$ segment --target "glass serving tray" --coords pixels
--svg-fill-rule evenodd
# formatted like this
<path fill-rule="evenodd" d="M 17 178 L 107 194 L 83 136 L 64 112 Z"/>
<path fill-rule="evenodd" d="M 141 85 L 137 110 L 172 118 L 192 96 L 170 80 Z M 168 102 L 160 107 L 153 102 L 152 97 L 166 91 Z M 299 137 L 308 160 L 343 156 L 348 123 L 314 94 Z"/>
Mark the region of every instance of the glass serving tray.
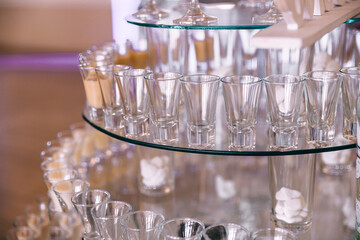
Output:
<path fill-rule="evenodd" d="M 169 17 L 156 21 L 144 21 L 131 16 L 126 17 L 127 22 L 136 25 L 146 27 L 159 28 L 182 29 L 209 30 L 230 30 L 253 29 L 262 29 L 266 28 L 271 25 L 252 24 L 252 18 L 257 15 L 261 15 L 267 11 L 267 9 L 264 9 L 252 7 L 246 7 L 239 6 L 234 3 L 215 3 L 213 4 L 201 4 L 202 9 L 207 15 L 214 16 L 218 18 L 218 23 L 211 25 L 205 25 L 189 26 L 174 24 L 173 20 L 181 17 L 185 14 L 177 11 L 169 11 L 168 9 L 164 8 L 169 13 Z M 360 21 L 360 14 L 348 20 L 346 23 L 352 23 Z"/>
<path fill-rule="evenodd" d="M 215 145 L 214 149 L 200 149 L 188 147 L 185 109 L 183 105 L 179 105 L 179 142 L 173 145 L 163 145 L 155 143 L 152 138 L 151 133 L 146 139 L 140 140 L 126 137 L 123 130 L 115 132 L 110 130 L 105 129 L 103 121 L 91 121 L 85 107 L 83 111 L 83 119 L 95 128 L 104 133 L 114 138 L 138 145 L 167 150 L 192 153 L 210 154 L 215 155 L 265 156 L 288 155 L 307 154 L 343 150 L 357 147 L 355 141 L 349 141 L 342 136 L 342 115 L 341 98 L 339 101 L 336 121 L 335 140 L 326 147 L 316 148 L 306 143 L 306 127 L 299 127 L 299 134 L 298 145 L 297 149 L 282 151 L 278 151 L 270 150 L 268 144 L 268 133 L 269 125 L 266 120 L 266 102 L 263 91 L 260 95 L 259 106 L 257 117 L 257 123 L 255 127 L 256 131 L 256 144 L 254 150 L 240 151 L 229 150 L 228 130 L 226 124 L 226 114 L 222 91 L 219 88 L 216 110 L 216 122 Z M 148 129 L 152 129 L 150 125 Z"/>

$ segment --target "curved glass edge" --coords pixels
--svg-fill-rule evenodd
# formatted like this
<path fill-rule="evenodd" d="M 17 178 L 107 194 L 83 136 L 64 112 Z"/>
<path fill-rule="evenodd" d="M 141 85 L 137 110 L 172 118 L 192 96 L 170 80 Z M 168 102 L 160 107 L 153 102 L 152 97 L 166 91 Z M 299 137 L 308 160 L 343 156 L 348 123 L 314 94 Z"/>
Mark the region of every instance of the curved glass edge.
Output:
<path fill-rule="evenodd" d="M 312 154 L 326 152 L 336 151 L 349 149 L 356 148 L 356 143 L 327 147 L 319 148 L 303 149 L 299 149 L 287 151 L 233 151 L 217 150 L 199 149 L 179 147 L 167 145 L 163 145 L 131 139 L 118 135 L 103 128 L 97 125 L 91 121 L 82 113 L 82 118 L 94 128 L 109 136 L 122 141 L 137 145 L 159 149 L 166 150 L 190 153 L 212 155 L 216 155 L 239 156 L 276 156 L 293 155 Z"/>

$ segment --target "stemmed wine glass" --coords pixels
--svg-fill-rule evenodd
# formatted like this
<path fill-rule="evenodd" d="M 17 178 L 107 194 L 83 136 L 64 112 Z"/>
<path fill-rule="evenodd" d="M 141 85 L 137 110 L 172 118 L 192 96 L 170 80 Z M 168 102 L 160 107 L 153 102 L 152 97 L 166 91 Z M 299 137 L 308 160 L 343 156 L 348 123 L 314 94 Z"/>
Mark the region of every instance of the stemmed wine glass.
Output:
<path fill-rule="evenodd" d="M 275 0 L 272 0 L 271 6 L 269 10 L 264 14 L 259 16 L 253 17 L 253 23 L 256 24 L 262 24 L 271 25 L 279 22 L 283 20 L 283 17 L 281 13 L 278 9 L 274 1 Z"/>
<path fill-rule="evenodd" d="M 142 20 L 146 20 L 159 19 L 165 18 L 169 16 L 169 14 L 156 6 L 156 1 L 154 0 L 145 0 L 145 3 L 143 7 L 137 12 L 131 15 Z"/>
<path fill-rule="evenodd" d="M 217 22 L 217 18 L 209 16 L 202 12 L 198 0 L 191 0 L 189 7 L 189 8 L 184 16 L 180 18 L 174 20 L 172 21 L 176 24 L 185 25 L 204 25 L 213 24 Z"/>

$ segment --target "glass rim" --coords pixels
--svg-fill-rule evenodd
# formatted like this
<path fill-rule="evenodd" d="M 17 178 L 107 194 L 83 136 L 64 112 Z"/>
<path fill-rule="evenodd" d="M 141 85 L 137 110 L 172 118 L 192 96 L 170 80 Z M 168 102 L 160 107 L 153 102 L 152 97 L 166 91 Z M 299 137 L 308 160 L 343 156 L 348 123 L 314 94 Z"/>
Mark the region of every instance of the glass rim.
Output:
<path fill-rule="evenodd" d="M 192 218 L 187 217 L 183 218 L 176 218 L 170 219 L 166 221 L 165 221 L 161 224 L 161 228 L 160 235 L 164 235 L 168 238 L 173 239 L 185 239 L 182 237 L 172 236 L 167 234 L 163 234 L 163 232 L 162 230 L 166 224 L 167 224 L 178 221 L 183 221 L 183 222 L 191 220 L 192 222 L 196 222 L 197 223 L 202 227 L 201 231 L 197 234 L 193 236 L 187 237 L 185 238 L 187 239 L 191 239 L 195 238 L 199 235 L 203 235 L 204 232 L 206 228 L 204 223 L 201 221 L 195 218 Z"/>
<path fill-rule="evenodd" d="M 90 187 L 90 183 L 87 181 L 83 179 L 76 178 L 72 178 L 72 179 L 61 180 L 61 181 L 55 183 L 52 187 L 52 188 L 54 192 L 63 193 L 74 193 L 71 191 L 61 191 L 54 189 L 58 186 L 62 184 L 74 181 L 78 181 L 86 184 L 88 188 Z"/>
<path fill-rule="evenodd" d="M 152 70 L 148 69 L 134 68 L 136 69 L 131 68 L 124 74 L 126 75 L 119 75 L 116 71 L 115 74 L 114 72 L 115 76 L 124 77 L 122 76 L 131 77 L 140 77 L 144 76 L 143 77 L 148 74 L 152 73 Z M 141 74 L 137 74 L 135 73 L 140 71 L 142 71 L 145 73 Z"/>
<path fill-rule="evenodd" d="M 126 213 L 122 215 L 118 216 L 108 216 L 100 217 L 97 213 L 97 208 L 98 208 L 104 205 L 116 203 L 118 204 L 122 204 L 127 207 L 129 208 L 129 212 L 133 211 L 132 210 L 132 206 L 128 203 L 123 201 L 110 200 L 103 202 L 99 204 L 98 204 L 91 209 L 91 214 L 92 214 L 94 218 L 103 220 L 118 219 L 122 218 Z"/>
<path fill-rule="evenodd" d="M 262 79 L 258 77 L 250 75 L 233 75 L 229 76 L 226 76 L 220 79 L 221 82 L 225 84 L 232 85 L 237 85 L 242 84 L 240 85 L 250 84 L 254 84 L 258 83 L 262 81 Z M 242 79 L 236 79 L 236 81 L 227 81 L 227 79 L 231 79 L 235 77 L 239 77 L 248 79 L 249 78 L 255 80 L 253 81 L 242 81 Z"/>
<path fill-rule="evenodd" d="M 107 201 L 109 200 L 111 196 L 109 192 L 105 190 L 97 189 L 90 189 L 82 191 L 76 193 L 71 197 L 71 201 L 74 205 L 79 206 L 85 207 L 88 206 L 95 206 L 100 203 L 89 204 L 77 203 L 77 201 L 75 201 L 76 198 L 81 195 L 85 193 L 92 192 L 98 192 L 105 193 L 106 197 L 105 201 Z"/>
<path fill-rule="evenodd" d="M 360 66 L 353 66 L 351 67 L 344 67 L 339 70 L 340 73 L 352 76 L 360 76 Z M 357 73 L 350 73 L 346 71 L 349 70 L 357 70 Z"/>
<path fill-rule="evenodd" d="M 300 83 L 306 81 L 302 77 L 298 75 L 286 74 L 274 74 L 267 76 L 261 79 L 266 83 L 275 84 L 279 84 L 279 85 L 295 83 Z M 274 78 L 275 77 L 291 77 L 291 79 L 297 79 L 297 81 L 282 82 L 272 81 L 271 82 L 270 78 Z"/>
<path fill-rule="evenodd" d="M 339 72 L 341 71 L 335 72 L 337 71 L 320 70 L 316 70 L 314 71 L 310 71 L 305 73 L 301 75 L 301 79 L 306 80 L 310 79 L 314 81 L 332 80 L 336 81 L 338 78 L 343 76 L 343 73 Z M 335 75 L 337 76 L 333 78 L 327 77 L 312 77 L 308 75 L 312 74 L 314 73 L 330 73 Z"/>
<path fill-rule="evenodd" d="M 214 224 L 209 226 L 204 229 L 204 233 L 206 233 L 206 231 L 215 227 L 222 226 L 235 226 L 235 227 L 243 230 L 249 234 L 250 234 L 250 231 L 248 229 L 241 225 L 240 224 L 224 222 L 219 222 L 221 223 Z"/>
<path fill-rule="evenodd" d="M 208 83 L 220 81 L 220 77 L 216 75 L 210 74 L 203 74 L 199 73 L 201 74 L 195 74 L 185 75 L 180 78 L 180 81 L 185 83 L 198 84 Z M 213 79 L 208 79 L 200 81 L 196 80 L 191 80 L 192 77 L 199 78 L 203 76 L 207 76 Z M 190 78 L 188 80 L 184 79 L 186 78 Z"/>
<path fill-rule="evenodd" d="M 74 177 L 69 178 L 72 179 L 76 178 L 77 174 L 77 171 L 72 168 L 68 167 L 66 168 L 61 168 L 52 170 L 45 172 L 43 176 L 43 180 L 46 181 L 52 182 L 52 181 L 48 179 L 48 176 L 53 173 L 58 172 L 66 172 L 68 171 L 70 173 L 74 173 Z M 66 180 L 68 179 L 60 179 L 62 180 L 58 180 L 61 181 Z"/>
<path fill-rule="evenodd" d="M 274 227 L 276 228 L 266 228 L 258 229 L 252 232 L 251 233 L 251 237 L 252 239 L 255 234 L 255 236 L 263 232 L 271 232 L 271 231 L 283 233 L 288 234 L 296 240 L 296 236 L 292 231 L 282 228 Z"/>
<path fill-rule="evenodd" d="M 124 227 L 125 227 L 130 230 L 136 232 L 143 231 L 145 230 L 146 232 L 155 230 L 161 226 L 162 226 L 163 222 L 165 221 L 165 217 L 160 213 L 149 210 L 137 210 L 139 211 L 134 211 L 127 213 L 122 216 L 121 216 L 120 220 L 120 224 Z M 137 214 L 140 213 L 150 213 L 156 215 L 156 216 L 160 216 L 162 220 L 161 221 L 158 226 L 152 227 L 153 228 L 144 229 L 132 228 L 127 226 L 127 224 L 125 224 L 125 219 L 131 217 L 129 216 Z"/>
<path fill-rule="evenodd" d="M 126 71 L 132 69 L 131 66 L 122 64 L 109 64 L 107 65 L 96 66 L 95 68 L 95 72 L 114 72 L 114 75 L 116 71 L 117 72 Z M 122 68 L 124 69 L 116 70 L 117 67 Z"/>
<path fill-rule="evenodd" d="M 43 160 L 40 164 L 40 168 L 44 171 L 48 172 L 49 171 L 53 171 L 51 170 L 49 170 L 46 166 L 54 162 L 59 162 L 64 163 L 64 167 L 61 167 L 54 169 L 53 170 L 66 168 L 70 168 L 72 165 L 72 164 L 68 162 L 66 158 L 58 158 L 56 159 L 49 159 Z"/>
<path fill-rule="evenodd" d="M 169 71 L 171 72 L 151 72 L 149 73 L 144 76 L 145 80 L 154 81 L 172 81 L 180 79 L 179 80 L 184 76 L 181 73 L 177 72 L 173 72 Z M 170 78 L 162 78 L 160 79 L 150 78 L 150 75 L 161 74 L 166 75 L 164 74 L 168 74 L 168 73 L 176 75 L 178 75 Z"/>

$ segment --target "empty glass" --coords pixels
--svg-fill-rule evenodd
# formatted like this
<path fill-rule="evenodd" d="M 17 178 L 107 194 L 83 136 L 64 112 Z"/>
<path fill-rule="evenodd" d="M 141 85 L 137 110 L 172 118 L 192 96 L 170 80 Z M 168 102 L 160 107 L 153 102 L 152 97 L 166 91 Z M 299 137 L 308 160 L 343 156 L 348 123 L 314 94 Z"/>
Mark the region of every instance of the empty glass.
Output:
<path fill-rule="evenodd" d="M 316 147 L 321 146 L 325 146 L 335 139 L 335 127 L 336 107 L 339 96 L 341 83 L 343 78 L 343 74 L 338 72 L 322 71 L 312 71 L 302 75 L 302 79 L 306 80 L 306 93 L 307 97 L 306 102 L 307 107 L 308 129 L 307 139 L 308 143 Z"/>
<path fill-rule="evenodd" d="M 242 226 L 237 224 L 229 223 L 224 223 L 222 224 L 218 224 L 207 227 L 204 232 L 204 236 L 205 240 L 247 240 L 250 238 L 250 234 L 248 230 Z"/>
<path fill-rule="evenodd" d="M 6 235 L 6 240 L 33 240 L 34 238 L 34 234 L 33 230 L 29 227 L 25 226 L 20 226 L 22 227 L 16 227 L 9 230 Z"/>
<path fill-rule="evenodd" d="M 275 24 L 283 20 L 283 18 L 282 14 L 278 9 L 276 5 L 274 0 L 272 0 L 271 6 L 270 8 L 265 14 L 253 17 L 253 20 L 252 20 L 254 24 L 265 25 L 270 25 Z"/>
<path fill-rule="evenodd" d="M 268 228 L 264 229 L 260 229 L 255 231 L 251 233 L 251 240 L 295 240 L 297 239 L 295 234 L 288 230 L 279 228 Z"/>
<path fill-rule="evenodd" d="M 170 144 L 178 141 L 178 111 L 180 87 L 180 79 L 182 76 L 181 74 L 173 72 L 168 72 L 164 73 L 151 73 L 145 76 L 147 91 L 148 89 L 150 104 L 150 118 L 151 122 L 154 127 L 152 129 L 154 142 L 161 144 Z"/>
<path fill-rule="evenodd" d="M 122 216 L 120 220 L 121 225 L 124 229 L 123 240 L 136 240 L 140 239 L 145 240 L 154 240 L 158 238 L 158 235 L 160 226 L 164 221 L 164 216 L 155 212 L 151 211 L 138 211 L 134 212 L 130 212 Z"/>
<path fill-rule="evenodd" d="M 98 228 L 99 232 L 103 239 L 108 240 L 122 239 L 123 231 L 120 222 L 120 218 L 125 214 L 131 211 L 132 209 L 131 205 L 127 203 L 119 201 L 107 201 L 96 206 L 92 208 L 91 213 L 93 217 Z"/>
<path fill-rule="evenodd" d="M 145 138 L 148 134 L 148 110 L 149 106 L 147 89 L 146 89 L 144 77 L 152 71 L 144 69 L 131 69 L 125 73 L 125 77 L 115 72 L 115 77 L 120 88 L 121 99 L 123 103 L 123 107 L 125 128 L 125 133 L 127 137 L 134 138 Z"/>
<path fill-rule="evenodd" d="M 215 147 L 215 112 L 218 89 L 220 78 L 214 75 L 200 74 L 193 75 L 183 76 L 181 80 L 182 91 L 186 110 L 187 122 L 187 129 L 188 145 L 191 147 L 206 149 Z"/>
<path fill-rule="evenodd" d="M 251 76 L 230 76 L 220 79 L 223 85 L 225 104 L 227 115 L 227 126 L 230 132 L 229 136 L 230 142 L 229 148 L 232 150 L 247 150 L 255 148 L 256 138 L 256 133 L 254 128 L 256 123 L 256 119 L 258 107 L 259 96 L 261 89 L 261 79 Z"/>
<path fill-rule="evenodd" d="M 356 108 L 359 94 L 360 86 L 360 67 L 346 67 L 348 68 L 343 68 L 339 71 L 344 74 L 343 82 L 342 87 L 343 111 L 343 136 L 347 139 L 354 141 L 356 141 L 356 134 L 357 130 L 356 119 Z"/>
<path fill-rule="evenodd" d="M 75 208 L 71 201 L 71 197 L 76 193 L 84 191 L 86 191 L 89 189 L 90 185 L 87 181 L 80 179 L 71 179 L 62 181 L 59 182 L 54 184 L 53 187 L 53 191 L 54 191 L 61 206 L 64 212 L 65 211 L 71 211 Z"/>
<path fill-rule="evenodd" d="M 87 239 L 88 238 L 90 239 L 99 235 L 93 218 L 91 214 L 91 209 L 97 205 L 110 199 L 110 195 L 107 191 L 94 189 L 95 190 L 89 190 L 77 193 L 71 199 L 72 202 L 80 216 L 84 227 L 85 227 L 85 231 L 82 236 Z"/>
<path fill-rule="evenodd" d="M 172 219 L 165 222 L 161 225 L 161 229 L 159 237 L 159 240 L 173 239 L 184 240 L 199 240 L 202 238 L 202 234 L 205 228 L 205 225 L 201 222 L 195 219 L 189 218 L 178 218 L 176 219 Z"/>
<path fill-rule="evenodd" d="M 133 14 L 133 16 L 142 20 L 155 20 L 165 18 L 169 16 L 169 14 L 156 6 L 156 1 L 154 0 L 145 0 L 145 3 L 143 7 L 137 12 Z"/>
<path fill-rule="evenodd" d="M 297 123 L 300 111 L 301 98 L 303 94 L 303 81 L 299 76 L 289 75 L 272 75 L 265 78 L 264 79 L 267 95 L 268 109 L 271 125 L 269 131 L 270 149 L 277 150 L 284 150 L 297 148 L 298 142 L 298 127 Z"/>
<path fill-rule="evenodd" d="M 120 65 L 108 65 L 104 66 L 96 67 L 96 71 L 97 77 L 99 82 L 103 100 L 104 106 L 103 110 L 104 112 L 105 128 L 110 130 L 117 131 L 123 127 L 122 118 L 122 104 L 119 85 L 118 87 L 119 81 L 118 83 L 119 78 L 123 78 L 125 74 L 130 68 L 130 66 Z M 118 77 L 116 81 L 114 74 L 116 72 Z"/>
<path fill-rule="evenodd" d="M 174 20 L 172 21 L 176 24 L 183 25 L 206 25 L 213 24 L 217 22 L 217 18 L 209 16 L 202 12 L 200 8 L 199 1 L 197 0 L 191 0 L 190 5 L 189 3 L 189 8 L 184 16 L 180 18 Z"/>

